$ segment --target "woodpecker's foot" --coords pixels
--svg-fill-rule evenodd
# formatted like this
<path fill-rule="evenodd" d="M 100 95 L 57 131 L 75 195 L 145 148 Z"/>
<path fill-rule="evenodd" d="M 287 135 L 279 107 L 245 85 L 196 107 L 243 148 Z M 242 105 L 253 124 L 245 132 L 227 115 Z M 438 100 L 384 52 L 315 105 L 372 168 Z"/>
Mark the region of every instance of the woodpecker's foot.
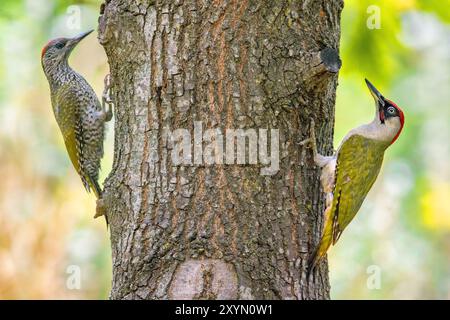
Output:
<path fill-rule="evenodd" d="M 111 79 L 110 74 L 107 74 L 104 79 L 104 90 L 102 96 L 103 101 L 107 104 L 109 104 L 113 103 L 113 101 L 111 97 L 111 87 L 112 87 L 111 83 Z"/>
<path fill-rule="evenodd" d="M 298 145 L 303 146 L 307 145 L 311 143 L 311 138 L 307 138 L 307 139 L 301 141 L 297 143 Z"/>
<path fill-rule="evenodd" d="M 312 149 L 313 155 L 314 163 L 321 168 L 328 164 L 329 161 L 333 159 L 333 157 L 330 157 L 324 156 L 318 153 L 317 148 L 315 132 L 315 124 L 314 119 L 311 119 L 310 130 L 310 137 L 300 142 L 299 144 L 303 146 L 306 145 L 310 145 L 308 146 Z"/>
<path fill-rule="evenodd" d="M 112 98 L 113 93 L 112 92 L 112 87 L 110 74 L 105 75 L 104 84 L 104 90 L 102 96 L 102 108 L 105 115 L 105 121 L 107 122 L 111 120 L 113 115 L 112 108 L 112 104 L 113 106 L 114 102 Z M 108 106 L 107 108 L 105 107 Z"/>
<path fill-rule="evenodd" d="M 314 119 L 311 119 L 310 128 L 310 137 L 304 140 L 299 142 L 298 144 L 302 146 L 308 145 L 311 146 L 315 151 L 316 147 L 315 128 L 315 124 Z"/>
<path fill-rule="evenodd" d="M 315 123 L 314 119 L 311 119 L 310 126 L 310 134 L 311 142 L 314 149 L 316 147 L 316 143 L 315 128 Z"/>

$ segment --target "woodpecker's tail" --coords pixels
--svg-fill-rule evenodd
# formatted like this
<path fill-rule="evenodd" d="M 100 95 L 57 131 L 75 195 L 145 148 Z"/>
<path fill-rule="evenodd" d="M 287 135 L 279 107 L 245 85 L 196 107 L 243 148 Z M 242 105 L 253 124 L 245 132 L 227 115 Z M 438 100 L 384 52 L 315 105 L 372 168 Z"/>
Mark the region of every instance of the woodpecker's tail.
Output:
<path fill-rule="evenodd" d="M 318 250 L 319 246 L 317 246 L 313 253 L 312 253 L 308 259 L 307 266 L 307 278 L 308 280 L 313 271 L 315 267 L 318 260 Z"/>
<path fill-rule="evenodd" d="M 88 174 L 84 174 L 80 173 L 80 176 L 83 184 L 87 192 L 89 192 L 92 190 L 95 195 L 97 199 L 100 199 L 102 194 L 102 191 L 100 186 L 97 181 L 97 180 L 90 178 L 92 177 Z"/>
<path fill-rule="evenodd" d="M 309 278 L 315 268 L 320 260 L 325 256 L 327 251 L 331 244 L 331 235 L 325 234 L 324 234 L 316 248 L 311 255 L 308 260 L 307 267 L 307 278 Z"/>
<path fill-rule="evenodd" d="M 307 271 L 307 276 L 308 278 L 317 265 L 320 260 L 325 256 L 328 249 L 332 243 L 333 239 L 333 220 L 334 220 L 331 216 L 332 211 L 332 207 L 330 206 L 325 209 L 324 215 L 324 223 L 321 240 L 311 255 L 308 260 Z"/>
<path fill-rule="evenodd" d="M 102 195 L 102 191 L 100 186 L 97 181 L 93 179 L 89 179 L 91 183 L 90 184 L 91 187 L 97 199 L 100 199 Z"/>

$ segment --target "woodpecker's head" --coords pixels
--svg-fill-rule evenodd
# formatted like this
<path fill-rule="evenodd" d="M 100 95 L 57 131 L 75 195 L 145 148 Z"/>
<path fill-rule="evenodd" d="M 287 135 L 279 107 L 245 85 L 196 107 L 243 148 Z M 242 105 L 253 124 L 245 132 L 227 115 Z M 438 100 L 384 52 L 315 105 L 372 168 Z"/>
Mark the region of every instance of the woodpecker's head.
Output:
<path fill-rule="evenodd" d="M 46 73 L 52 71 L 57 66 L 61 64 L 67 64 L 68 57 L 73 49 L 79 42 L 94 30 L 91 30 L 80 34 L 72 38 L 57 38 L 50 41 L 43 47 L 41 55 L 41 60 L 43 68 Z"/>
<path fill-rule="evenodd" d="M 379 121 L 379 124 L 386 129 L 387 137 L 388 139 L 392 139 L 390 144 L 394 143 L 400 134 L 404 125 L 404 115 L 401 109 L 393 102 L 383 97 L 383 96 L 366 78 L 365 80 L 367 85 L 375 101 L 376 107 L 376 117 L 375 121 Z"/>

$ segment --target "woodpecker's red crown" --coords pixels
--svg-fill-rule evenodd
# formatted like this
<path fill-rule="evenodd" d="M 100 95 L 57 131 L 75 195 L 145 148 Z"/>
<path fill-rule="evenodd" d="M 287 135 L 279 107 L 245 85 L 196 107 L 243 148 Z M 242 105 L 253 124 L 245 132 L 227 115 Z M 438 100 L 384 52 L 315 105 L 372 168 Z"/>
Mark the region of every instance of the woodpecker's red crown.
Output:
<path fill-rule="evenodd" d="M 52 47 L 58 43 L 65 41 L 67 41 L 67 39 L 65 38 L 58 38 L 51 40 L 42 48 L 41 54 L 41 58 L 42 60 L 44 56 L 48 49 Z"/>
<path fill-rule="evenodd" d="M 389 99 L 384 99 L 386 100 L 386 104 L 388 105 L 386 109 L 389 109 L 389 107 L 392 107 L 396 109 L 396 113 L 395 113 L 399 118 L 400 124 L 400 128 L 397 133 L 396 135 L 391 142 L 392 145 L 398 138 L 404 126 L 404 114 L 400 107 Z"/>
<path fill-rule="evenodd" d="M 75 46 L 83 39 L 94 30 L 90 30 L 80 34 L 72 38 L 62 38 L 62 37 L 54 39 L 48 42 L 43 48 L 41 54 L 41 60 L 44 61 L 44 57 L 50 60 L 59 57 L 59 59 L 63 56 L 66 60 L 70 53 Z M 52 52 L 51 57 L 45 56 L 51 49 Z"/>
<path fill-rule="evenodd" d="M 396 104 L 390 100 L 385 98 L 366 78 L 365 80 L 367 85 L 376 103 L 378 111 L 378 115 L 380 123 L 384 125 L 388 119 L 393 119 L 398 118 L 399 123 L 398 130 L 396 134 L 392 140 L 390 144 L 394 143 L 398 138 L 403 128 L 405 119 L 404 118 L 404 114 L 400 107 Z"/>

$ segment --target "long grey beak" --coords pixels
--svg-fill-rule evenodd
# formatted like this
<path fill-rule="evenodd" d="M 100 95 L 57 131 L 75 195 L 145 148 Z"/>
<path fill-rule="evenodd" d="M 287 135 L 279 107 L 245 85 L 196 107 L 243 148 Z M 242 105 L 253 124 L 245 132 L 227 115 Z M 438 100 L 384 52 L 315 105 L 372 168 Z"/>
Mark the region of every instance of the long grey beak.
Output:
<path fill-rule="evenodd" d="M 69 40 L 70 46 L 68 47 L 72 48 L 76 46 L 79 42 L 87 36 L 94 31 L 93 29 L 86 32 L 84 32 L 74 37 Z"/>
<path fill-rule="evenodd" d="M 384 98 L 380 92 L 366 79 L 365 80 L 365 81 L 372 95 L 375 100 L 376 103 L 382 105 L 380 106 L 384 106 Z"/>

